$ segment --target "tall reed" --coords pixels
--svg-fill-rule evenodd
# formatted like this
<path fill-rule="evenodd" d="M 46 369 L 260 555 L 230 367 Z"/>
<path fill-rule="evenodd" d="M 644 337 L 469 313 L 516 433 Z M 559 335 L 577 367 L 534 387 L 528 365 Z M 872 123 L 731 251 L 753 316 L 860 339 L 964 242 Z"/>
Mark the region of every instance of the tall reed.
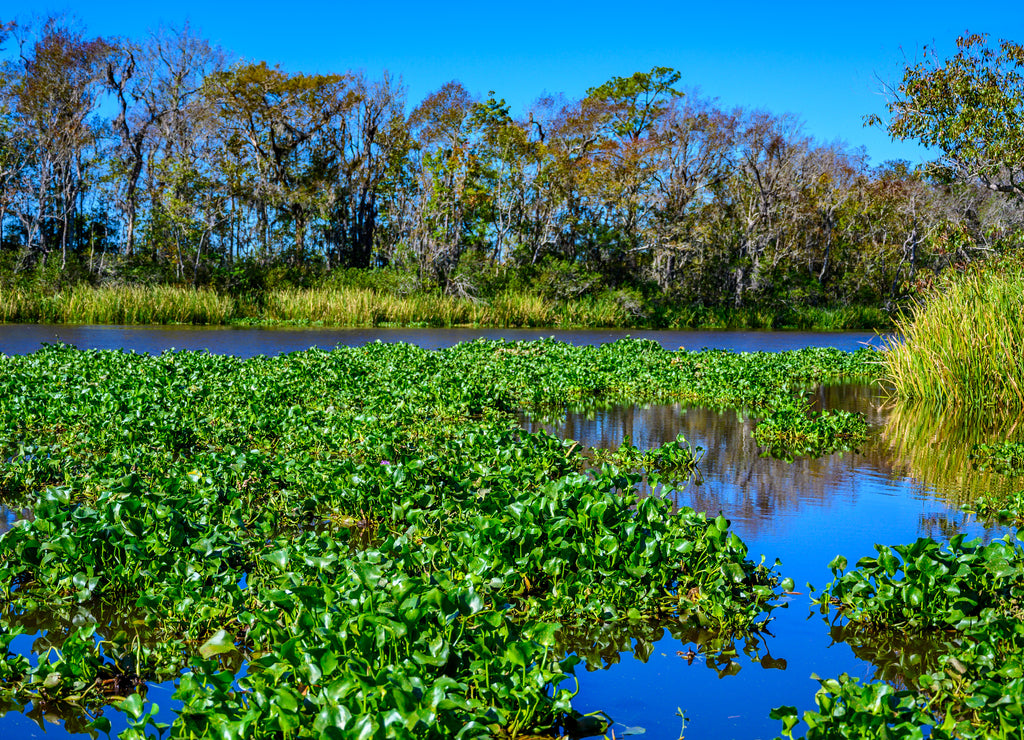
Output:
<path fill-rule="evenodd" d="M 168 286 L 131 286 L 101 287 L 78 286 L 53 294 L 37 288 L 0 288 L 0 322 L 143 324 L 223 324 L 229 322 L 311 324 L 345 327 L 399 326 L 537 328 L 804 329 L 868 328 L 886 324 L 884 311 L 869 308 L 803 309 L 781 312 L 756 308 L 715 308 L 649 303 L 624 291 L 610 291 L 569 300 L 551 300 L 529 290 L 509 291 L 484 299 L 458 298 L 431 292 L 401 295 L 368 287 L 346 286 L 274 289 L 265 294 L 233 299 L 210 290 Z"/>
<path fill-rule="evenodd" d="M 473 302 L 432 294 L 421 294 L 402 296 L 380 293 L 367 288 L 338 287 L 332 288 L 285 289 L 272 291 L 267 297 L 264 318 L 271 321 L 302 322 L 314 322 L 337 326 L 419 325 L 450 326 L 472 322 Z"/>
<path fill-rule="evenodd" d="M 888 341 L 884 361 L 898 398 L 926 400 L 940 404 L 981 408 L 1024 408 L 1024 265 L 1005 262 L 991 267 L 975 267 L 944 278 L 934 294 L 918 309 L 898 320 L 896 337 Z"/>
<path fill-rule="evenodd" d="M 421 325 L 443 327 L 466 325 L 498 327 L 605 326 L 622 326 L 624 318 L 613 301 L 597 299 L 556 304 L 532 293 L 504 293 L 486 300 L 477 300 L 433 294 L 418 294 L 403 296 L 381 293 L 365 288 L 335 287 L 330 288 L 288 289 L 272 291 L 267 297 L 264 317 L 269 321 L 314 322 L 337 326 Z"/>
<path fill-rule="evenodd" d="M 224 324 L 234 315 L 234 300 L 209 290 L 170 286 L 123 286 L 95 288 L 87 286 L 76 287 L 54 294 L 47 294 L 19 288 L 0 289 L 0 320 L 7 322 L 73 323 L 90 324 Z"/>

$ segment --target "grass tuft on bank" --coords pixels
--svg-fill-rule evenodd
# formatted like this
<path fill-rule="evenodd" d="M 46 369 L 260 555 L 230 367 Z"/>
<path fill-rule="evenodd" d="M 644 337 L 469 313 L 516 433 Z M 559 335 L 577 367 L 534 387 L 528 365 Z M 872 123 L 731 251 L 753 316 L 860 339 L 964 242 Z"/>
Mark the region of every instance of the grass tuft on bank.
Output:
<path fill-rule="evenodd" d="M 286 287 L 235 297 L 206 288 L 160 285 L 107 286 L 95 287 L 82 284 L 52 293 L 35 287 L 0 287 L 0 323 L 89 324 L 162 324 L 283 326 L 396 327 L 590 328 L 829 331 L 887 329 L 892 322 L 882 308 L 863 306 L 766 308 L 760 307 L 708 307 L 661 299 L 646 300 L 636 293 L 612 290 L 571 299 L 555 299 L 527 290 L 509 290 L 484 298 L 455 297 L 428 291 L 404 294 L 362 286 Z"/>
<path fill-rule="evenodd" d="M 79 285 L 54 294 L 19 288 L 0 289 L 0 321 L 7 323 L 90 324 L 224 324 L 231 320 L 236 310 L 236 300 L 211 290 L 174 286 L 116 286 L 97 288 Z"/>
<path fill-rule="evenodd" d="M 897 337 L 888 343 L 885 364 L 897 398 L 929 401 L 943 405 L 980 408 L 1024 408 L 1024 263 L 1018 259 L 979 266 L 945 276 L 929 299 L 909 315 L 897 320 Z"/>

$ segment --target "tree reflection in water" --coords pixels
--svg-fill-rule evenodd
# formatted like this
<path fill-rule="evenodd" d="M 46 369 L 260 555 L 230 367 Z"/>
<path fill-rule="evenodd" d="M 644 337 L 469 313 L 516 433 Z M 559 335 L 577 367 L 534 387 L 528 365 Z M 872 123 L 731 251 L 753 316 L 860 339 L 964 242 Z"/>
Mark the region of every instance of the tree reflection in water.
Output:
<path fill-rule="evenodd" d="M 1001 475 L 973 470 L 968 457 L 974 444 L 1022 437 L 1021 420 L 1010 416 L 976 418 L 913 407 L 892 407 L 877 384 L 850 383 L 818 387 L 809 394 L 814 407 L 862 412 L 875 432 L 863 449 L 816 458 L 802 457 L 790 462 L 769 458 L 751 436 L 757 418 L 741 411 L 688 407 L 678 403 L 645 405 L 623 404 L 564 411 L 557 419 L 523 418 L 524 426 L 533 432 L 542 428 L 562 438 L 577 440 L 585 447 L 612 449 L 628 441 L 642 449 L 654 448 L 681 435 L 705 451 L 697 477 L 658 494 L 669 495 L 678 503 L 712 514 L 723 512 L 730 518 L 745 523 L 744 530 L 756 537 L 772 530 L 779 520 L 816 508 L 829 508 L 838 498 L 858 496 L 854 478 L 868 476 L 880 481 L 908 480 L 919 495 L 939 498 L 954 511 L 921 514 L 918 532 L 908 533 L 908 537 L 930 534 L 945 540 L 963 528 L 958 506 L 975 495 L 1009 485 Z"/>

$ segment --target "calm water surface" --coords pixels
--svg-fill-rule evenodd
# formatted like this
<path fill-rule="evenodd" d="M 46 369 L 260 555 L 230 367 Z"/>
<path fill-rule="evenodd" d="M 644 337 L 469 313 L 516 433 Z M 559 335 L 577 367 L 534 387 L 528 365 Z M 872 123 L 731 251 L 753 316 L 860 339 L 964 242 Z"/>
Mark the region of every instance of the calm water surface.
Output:
<path fill-rule="evenodd" d="M 966 455 L 973 443 L 1020 435 L 1014 420 L 985 427 L 925 412 L 886 410 L 877 388 L 865 385 L 840 385 L 818 389 L 812 396 L 819 407 L 852 409 L 865 413 L 872 426 L 872 440 L 859 451 L 787 462 L 764 457 L 750 435 L 756 421 L 736 412 L 719 412 L 677 404 L 616 406 L 598 410 L 567 410 L 554 419 L 522 419 L 527 429 L 540 429 L 593 446 L 614 447 L 627 438 L 642 449 L 659 445 L 680 435 L 705 450 L 699 478 L 657 495 L 670 496 L 678 505 L 727 516 L 755 559 L 782 560 L 781 573 L 796 580 L 798 594 L 774 612 L 769 634 L 737 642 L 732 656 L 706 647 L 706 636 L 673 627 L 646 635 L 612 634 L 602 649 L 592 643 L 578 649 L 590 662 L 578 668 L 580 691 L 575 704 L 583 711 L 604 710 L 616 720 L 616 734 L 642 727 L 649 739 L 676 740 L 682 728 L 677 709 L 686 714 L 685 738 L 774 738 L 781 724 L 767 717 L 771 708 L 788 703 L 810 709 L 818 685 L 810 675 L 833 676 L 843 672 L 869 679 L 885 668 L 858 657 L 850 646 L 834 640 L 831 624 L 809 605 L 807 581 L 820 590 L 831 578 L 827 563 L 841 553 L 852 562 L 874 552 L 873 543 L 898 544 L 926 535 L 945 540 L 959 531 L 990 540 L 1007 532 L 986 528 L 959 512 L 959 503 L 981 491 L 1005 485 L 1000 479 L 971 472 Z M 271 330 L 0 326 L 0 352 L 32 352 L 50 331 L 53 339 L 93 348 L 130 347 L 138 351 L 157 352 L 173 347 L 252 355 L 375 341 L 410 341 L 437 348 L 478 337 L 524 339 L 552 335 L 549 331 L 409 330 Z M 856 349 L 870 334 L 779 334 L 752 332 L 634 332 L 670 347 L 780 350 L 813 345 Z M 0 737 L 69 737 L 59 721 L 11 712 L 0 720 Z M 557 338 L 584 345 L 614 340 L 626 332 L 553 333 Z M 149 696 L 164 707 L 164 720 L 173 720 L 170 685 L 152 686 Z M 24 511 L 0 510 L 0 531 Z"/>
<path fill-rule="evenodd" d="M 338 329 L 297 328 L 275 329 L 219 327 L 0 324 L 0 353 L 11 355 L 35 352 L 45 343 L 67 343 L 82 349 L 126 349 L 144 353 L 158 353 L 168 350 L 201 350 L 244 357 L 274 355 L 317 347 L 328 349 L 338 346 L 360 346 L 372 342 L 406 342 L 430 349 L 437 349 L 480 338 L 525 341 L 550 337 L 579 346 L 603 344 L 628 336 L 653 339 L 670 350 L 711 348 L 738 351 L 777 351 L 826 346 L 852 351 L 868 343 L 878 343 L 877 334 L 861 332 L 661 331 L 623 330 L 495 329 L 458 328 L 454 329 L 407 328 Z"/>
<path fill-rule="evenodd" d="M 601 410 L 567 412 L 557 422 L 525 419 L 525 426 L 599 447 L 616 447 L 628 438 L 641 449 L 656 446 L 682 435 L 705 450 L 698 478 L 662 495 L 712 516 L 724 513 L 755 559 L 782 560 L 781 573 L 795 579 L 797 595 L 789 597 L 785 608 L 774 610 L 769 634 L 750 645 L 738 640 L 735 657 L 709 661 L 692 635 L 666 635 L 652 645 L 634 639 L 634 651 L 612 657 L 618 662 L 604 669 L 580 671 L 579 708 L 584 711 L 605 710 L 619 723 L 619 736 L 628 727 L 644 727 L 647 737 L 674 740 L 681 730 L 678 708 L 687 716 L 685 738 L 775 738 L 782 724 L 767 717 L 773 707 L 788 704 L 811 709 L 818 684 L 810 675 L 832 677 L 844 672 L 870 680 L 884 667 L 859 659 L 848 645 L 833 640 L 830 624 L 809 602 L 807 582 L 820 590 L 833 578 L 827 563 L 841 553 L 852 563 L 874 552 L 873 543 L 902 544 L 927 535 L 943 541 L 961 531 L 987 540 L 1004 535 L 1005 530 L 985 528 L 959 511 L 959 503 L 982 491 L 1007 485 L 1000 478 L 971 473 L 963 451 L 958 459 L 951 449 L 964 450 L 964 433 L 976 442 L 997 438 L 1007 430 L 941 429 L 942 422 L 926 415 L 888 413 L 882 406 L 878 389 L 867 385 L 843 385 L 818 390 L 818 405 L 864 412 L 873 428 L 873 438 L 862 450 L 788 462 L 764 457 L 750 435 L 756 421 L 735 412 L 723 413 L 680 405 L 619 406 Z M 937 427 L 950 445 L 937 443 Z"/>

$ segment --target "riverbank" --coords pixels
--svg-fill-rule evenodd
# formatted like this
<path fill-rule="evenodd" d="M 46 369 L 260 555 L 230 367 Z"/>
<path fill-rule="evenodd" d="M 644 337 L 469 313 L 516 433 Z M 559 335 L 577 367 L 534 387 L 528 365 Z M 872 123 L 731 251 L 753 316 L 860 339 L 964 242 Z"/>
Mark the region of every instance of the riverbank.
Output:
<path fill-rule="evenodd" d="M 246 326 L 577 328 L 693 329 L 789 329 L 811 331 L 886 330 L 892 327 L 892 318 L 881 308 L 864 306 L 769 308 L 735 308 L 698 306 L 663 302 L 644 304 L 629 294 L 612 292 L 573 300 L 551 300 L 529 292 L 508 292 L 485 300 L 452 297 L 433 293 L 395 295 L 364 288 L 344 287 L 272 290 L 261 294 L 239 298 L 204 289 L 168 286 L 133 286 L 101 287 L 77 286 L 54 294 L 19 288 L 0 289 L 0 323 L 241 325 Z"/>

